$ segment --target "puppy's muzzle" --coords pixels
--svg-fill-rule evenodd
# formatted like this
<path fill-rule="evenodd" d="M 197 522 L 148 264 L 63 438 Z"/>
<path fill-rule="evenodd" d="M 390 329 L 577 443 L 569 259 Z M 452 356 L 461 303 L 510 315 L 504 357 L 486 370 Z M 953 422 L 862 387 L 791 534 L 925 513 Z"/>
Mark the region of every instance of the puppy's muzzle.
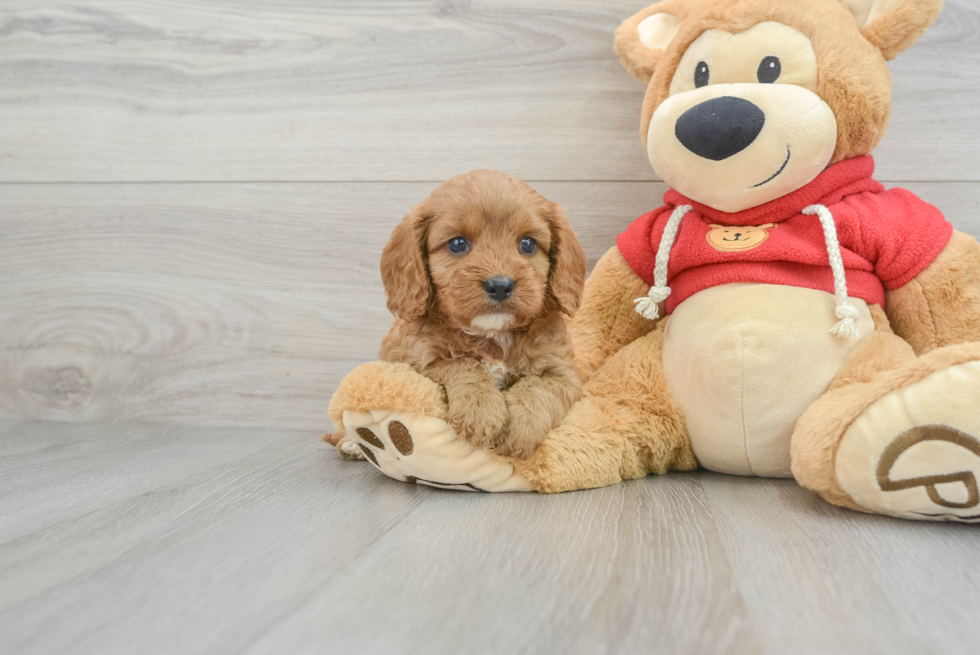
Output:
<path fill-rule="evenodd" d="M 509 298 L 512 294 L 516 285 L 512 278 L 504 276 L 495 276 L 486 280 L 483 285 L 485 291 L 490 299 L 496 302 L 501 302 Z"/>
<path fill-rule="evenodd" d="M 744 150 L 756 140 L 765 123 L 765 113 L 757 106 L 748 100 L 731 96 L 723 96 L 700 103 L 688 110 L 679 117 L 675 126 L 675 135 L 682 145 L 698 156 L 715 161 L 724 160 Z"/>

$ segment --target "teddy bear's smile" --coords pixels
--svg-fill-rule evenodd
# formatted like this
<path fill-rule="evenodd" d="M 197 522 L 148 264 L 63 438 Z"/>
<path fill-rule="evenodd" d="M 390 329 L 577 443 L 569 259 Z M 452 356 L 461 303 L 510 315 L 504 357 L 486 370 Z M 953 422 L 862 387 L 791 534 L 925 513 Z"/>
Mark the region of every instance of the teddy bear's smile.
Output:
<path fill-rule="evenodd" d="M 783 164 L 777 172 L 773 175 L 764 181 L 749 188 L 757 188 L 762 186 L 770 182 L 779 176 L 785 170 L 789 163 L 791 158 L 791 148 L 787 145 L 787 155 L 785 160 Z"/>

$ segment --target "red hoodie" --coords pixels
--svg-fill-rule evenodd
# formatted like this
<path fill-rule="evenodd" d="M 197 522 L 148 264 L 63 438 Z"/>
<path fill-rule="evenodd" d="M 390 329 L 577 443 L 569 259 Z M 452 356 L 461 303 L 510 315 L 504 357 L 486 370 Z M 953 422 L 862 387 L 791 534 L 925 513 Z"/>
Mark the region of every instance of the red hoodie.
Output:
<path fill-rule="evenodd" d="M 684 217 L 669 257 L 667 285 L 673 290 L 667 301 L 668 314 L 682 301 L 701 290 L 731 282 L 768 283 L 816 289 L 834 293 L 834 282 L 822 226 L 816 216 L 802 215 L 802 209 L 814 204 L 825 205 L 832 213 L 840 242 L 849 296 L 884 306 L 884 289 L 899 289 L 926 268 L 946 246 L 954 230 L 937 209 L 903 188 L 887 190 L 872 178 L 874 163 L 870 155 L 840 162 L 828 168 L 807 186 L 774 201 L 736 213 L 724 213 L 693 201 L 670 189 L 663 198 L 666 205 L 635 220 L 617 239 L 618 248 L 634 271 L 652 286 L 656 252 L 668 220 L 676 206 L 691 205 L 694 209 Z M 766 238 L 757 230 L 744 247 L 728 243 L 741 238 L 737 226 L 765 226 Z"/>

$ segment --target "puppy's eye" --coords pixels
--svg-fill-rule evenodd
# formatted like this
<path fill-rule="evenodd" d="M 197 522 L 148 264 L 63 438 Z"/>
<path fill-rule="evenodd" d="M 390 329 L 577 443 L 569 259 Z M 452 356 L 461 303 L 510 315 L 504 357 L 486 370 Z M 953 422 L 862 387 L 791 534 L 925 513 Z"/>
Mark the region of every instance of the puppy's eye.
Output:
<path fill-rule="evenodd" d="M 464 254 L 469 251 L 470 245 L 464 237 L 455 237 L 448 242 L 447 247 L 448 251 L 453 254 Z"/>
<path fill-rule="evenodd" d="M 710 70 L 708 64 L 704 61 L 700 61 L 696 67 L 694 80 L 696 88 L 700 88 L 709 84 L 710 78 Z"/>
<path fill-rule="evenodd" d="M 762 61 L 758 69 L 757 78 L 760 83 L 773 83 L 778 80 L 781 74 L 781 63 L 778 57 L 772 56 L 767 56 Z"/>
<path fill-rule="evenodd" d="M 537 250 L 538 246 L 534 239 L 528 237 L 524 237 L 520 242 L 520 250 L 523 254 L 530 255 L 534 254 Z"/>

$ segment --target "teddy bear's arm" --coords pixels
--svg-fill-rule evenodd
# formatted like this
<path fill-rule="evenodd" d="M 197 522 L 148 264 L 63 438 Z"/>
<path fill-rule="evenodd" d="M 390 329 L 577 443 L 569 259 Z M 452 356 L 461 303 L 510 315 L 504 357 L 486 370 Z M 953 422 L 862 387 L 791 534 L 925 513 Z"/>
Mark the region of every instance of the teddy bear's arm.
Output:
<path fill-rule="evenodd" d="M 949 344 L 980 341 L 980 245 L 972 236 L 955 231 L 950 241 L 937 258 L 916 277 L 903 287 L 886 292 L 886 310 L 895 333 L 910 343 L 918 355 Z"/>
<path fill-rule="evenodd" d="M 633 271 L 615 245 L 597 263 L 594 270 L 586 282 L 582 304 L 570 327 L 575 354 L 575 365 L 581 379 L 585 383 L 605 361 L 625 346 L 653 330 L 655 323 L 636 314 L 634 300 L 647 295 L 650 287 Z"/>

